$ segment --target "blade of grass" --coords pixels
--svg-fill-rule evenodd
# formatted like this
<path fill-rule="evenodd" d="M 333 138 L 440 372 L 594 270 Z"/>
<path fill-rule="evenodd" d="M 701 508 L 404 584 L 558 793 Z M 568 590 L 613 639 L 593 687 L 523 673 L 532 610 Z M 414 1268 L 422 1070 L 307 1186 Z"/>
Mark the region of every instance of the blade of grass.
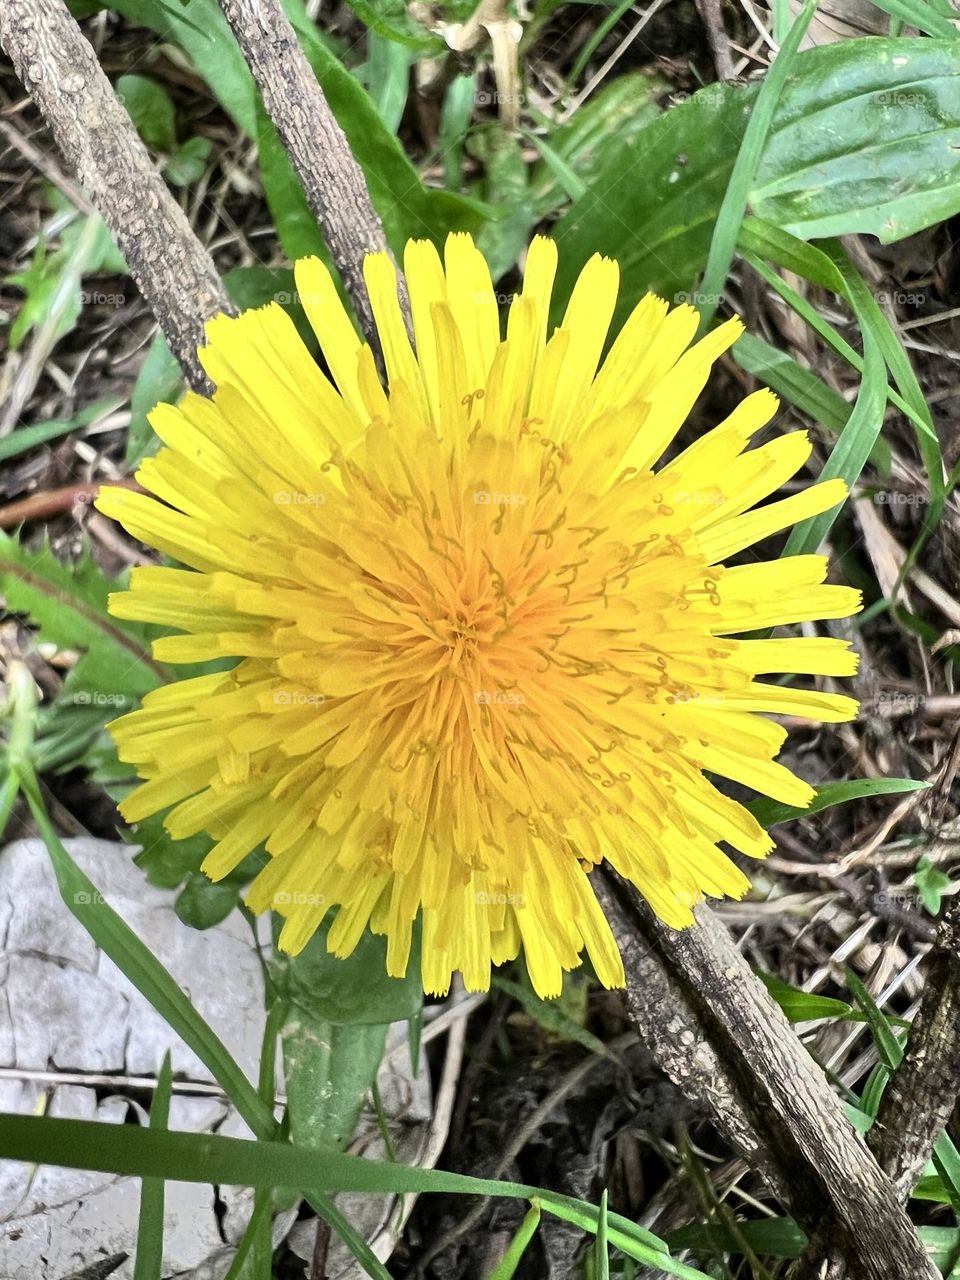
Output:
<path fill-rule="evenodd" d="M 601 1197 L 594 1249 L 595 1264 L 594 1269 L 594 1280 L 608 1280 L 610 1275 L 608 1241 L 608 1192 L 605 1187 Z"/>
<path fill-rule="evenodd" d="M 47 848 L 64 903 L 99 946 L 202 1061 L 225 1090 L 252 1131 L 263 1137 L 274 1133 L 275 1125 L 271 1109 L 266 1107 L 217 1034 L 199 1014 L 164 967 L 104 899 L 99 890 L 75 862 L 55 832 L 44 807 L 33 770 L 20 774 L 20 785 Z"/>
<path fill-rule="evenodd" d="M 60 1165 L 128 1176 L 175 1178 L 182 1181 L 274 1188 L 311 1187 L 311 1201 L 324 1204 L 320 1211 L 340 1234 L 356 1236 L 337 1209 L 323 1198 L 341 1191 L 381 1194 L 442 1192 L 540 1201 L 542 1209 L 595 1235 L 600 1215 L 596 1206 L 534 1186 L 416 1168 L 275 1141 L 228 1138 L 217 1135 L 161 1131 L 98 1122 L 0 1113 L 0 1158 Z M 671 1258 L 664 1242 L 622 1215 L 608 1214 L 609 1243 L 629 1256 L 682 1280 L 709 1280 L 703 1273 Z M 361 1240 L 358 1245 L 373 1275 L 390 1278 Z"/>
<path fill-rule="evenodd" d="M 783 87 L 817 6 L 818 0 L 808 0 L 792 24 L 758 92 L 719 211 L 700 288 L 703 299 L 700 305 L 700 335 L 707 330 L 715 314 L 732 262 L 749 197 Z"/>
<path fill-rule="evenodd" d="M 840 477 L 845 481 L 849 492 L 853 488 L 870 456 L 882 426 L 886 385 L 884 361 L 879 347 L 869 332 L 864 331 L 864 373 L 855 406 L 819 477 L 821 481 Z M 828 534 L 840 512 L 842 503 L 827 511 L 804 521 L 793 529 L 787 541 L 783 554 L 789 556 L 815 552 Z"/>
<path fill-rule="evenodd" d="M 534 1202 L 524 1218 L 520 1227 L 500 1261 L 489 1275 L 486 1280 L 512 1280 L 518 1266 L 540 1222 L 541 1210 L 538 1202 Z"/>
<path fill-rule="evenodd" d="M 163 1249 L 165 1184 L 163 1179 L 151 1178 L 142 1181 L 135 1265 L 133 1280 L 163 1280 Z M 150 1129 L 163 1131 L 168 1127 L 172 1081 L 172 1074 L 169 1050 L 165 1055 L 159 1072 L 149 1114 Z"/>
<path fill-rule="evenodd" d="M 822 784 L 817 790 L 814 799 L 807 808 L 800 808 L 765 798 L 751 802 L 746 806 L 761 825 L 765 827 L 810 816 L 825 809 L 853 800 L 891 794 L 899 794 L 926 789 L 931 785 L 927 782 L 910 779 L 882 778 L 872 778 Z"/>
<path fill-rule="evenodd" d="M 567 87 L 575 85 L 593 56 L 596 50 L 612 29 L 632 6 L 635 0 L 617 0 L 607 17 L 602 21 L 585 44 L 577 58 L 567 80 Z"/>

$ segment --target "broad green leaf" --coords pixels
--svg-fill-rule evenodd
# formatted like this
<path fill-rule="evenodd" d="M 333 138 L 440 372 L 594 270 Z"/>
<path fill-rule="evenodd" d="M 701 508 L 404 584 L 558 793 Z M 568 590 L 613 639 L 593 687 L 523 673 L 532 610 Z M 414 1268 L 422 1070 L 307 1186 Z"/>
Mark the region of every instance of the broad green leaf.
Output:
<path fill-rule="evenodd" d="M 374 1081 L 382 1059 L 388 1026 L 362 1023 L 334 1024 L 306 1014 L 301 1006 L 290 1012 L 281 1032 L 290 1134 L 294 1142 L 320 1150 L 343 1149 L 353 1136 L 365 1096 Z"/>
<path fill-rule="evenodd" d="M 406 977 L 401 979 L 386 976 L 386 940 L 367 931 L 350 957 L 338 958 L 328 953 L 326 941 L 329 925 L 327 921 L 297 956 L 290 956 L 278 951 L 274 964 L 274 978 L 294 1017 L 299 1012 L 307 1022 L 319 1021 L 343 1024 L 385 1024 L 414 1017 L 421 1008 L 423 996 L 420 977 L 419 940 L 416 932 Z"/>
<path fill-rule="evenodd" d="M 867 38 L 826 45 L 800 53 L 784 86 L 748 200 L 749 211 L 803 239 L 860 231 L 893 242 L 960 211 L 960 78 L 956 74 L 957 47 L 954 40 Z M 562 306 L 583 263 L 598 250 L 619 259 L 623 280 L 620 317 L 650 287 L 668 298 L 689 287 L 706 261 L 713 228 L 758 91 L 757 86 L 711 85 L 654 121 L 641 134 L 615 145 L 587 195 L 575 202 L 553 229 L 562 247 L 556 299 Z"/>
<path fill-rule="evenodd" d="M 854 800 L 880 796 L 906 793 L 929 788 L 929 783 L 910 779 L 873 778 L 823 784 L 817 789 L 815 797 L 808 808 L 799 808 L 764 798 L 752 802 L 746 806 L 761 825 L 768 828 L 783 822 L 811 816 L 828 808 Z"/>
<path fill-rule="evenodd" d="M 367 89 L 386 128 L 396 135 L 406 106 L 410 82 L 410 69 L 415 59 L 409 48 L 389 37 L 377 34 L 372 27 L 367 34 L 368 57 L 365 69 Z"/>
<path fill-rule="evenodd" d="M 614 78 L 597 91 L 569 120 L 548 131 L 544 139 L 531 132 L 528 140 L 540 149 L 544 159 L 534 168 L 530 181 L 530 193 L 538 214 L 542 216 L 560 207 L 565 200 L 575 198 L 603 174 L 609 154 L 623 145 L 625 139 L 640 135 L 660 113 L 657 102 L 669 89 L 669 85 L 658 77 L 634 71 Z M 575 196 L 569 185 L 571 173 L 582 186 Z"/>
<path fill-rule="evenodd" d="M 138 74 L 127 74 L 120 77 L 114 86 L 118 99 L 122 103 L 141 137 L 149 145 L 166 152 L 172 152 L 176 145 L 174 105 L 165 88 L 155 80 Z"/>
<path fill-rule="evenodd" d="M 218 882 L 212 881 L 200 871 L 192 871 L 188 877 L 175 902 L 175 910 L 179 919 L 190 927 L 199 930 L 211 928 L 222 922 L 236 908 L 244 879 L 233 874 Z"/>

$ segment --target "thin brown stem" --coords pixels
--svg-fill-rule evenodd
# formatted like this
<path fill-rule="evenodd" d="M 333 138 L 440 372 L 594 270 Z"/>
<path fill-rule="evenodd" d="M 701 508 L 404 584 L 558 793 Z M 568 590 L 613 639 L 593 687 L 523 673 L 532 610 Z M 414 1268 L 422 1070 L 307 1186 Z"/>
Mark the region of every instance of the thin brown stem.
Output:
<path fill-rule="evenodd" d="M 204 322 L 217 313 L 234 310 L 213 264 L 163 180 L 99 64 L 93 50 L 61 0 L 2 0 L 0 7 L 0 43 L 42 115 L 61 153 L 110 229 L 141 292 L 155 314 L 171 348 L 194 388 L 206 391 L 211 388 L 196 353 L 204 341 Z"/>
<path fill-rule="evenodd" d="M 276 127 L 352 301 L 364 332 L 378 356 L 379 340 L 362 269 L 366 254 L 389 250 L 381 222 L 373 206 L 365 177 L 300 45 L 295 32 L 277 0 L 219 0 L 261 93 L 266 111 Z M 406 291 L 401 278 L 401 303 L 406 311 Z"/>

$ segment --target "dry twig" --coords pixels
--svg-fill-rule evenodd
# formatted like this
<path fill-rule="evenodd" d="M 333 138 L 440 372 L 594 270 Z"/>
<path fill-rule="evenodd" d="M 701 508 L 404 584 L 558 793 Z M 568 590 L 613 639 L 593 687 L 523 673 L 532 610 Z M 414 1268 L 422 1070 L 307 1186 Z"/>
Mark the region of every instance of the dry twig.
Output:
<path fill-rule="evenodd" d="M 209 383 L 199 363 L 196 350 L 204 343 L 204 322 L 218 312 L 233 310 L 213 263 L 154 166 L 145 147 L 100 66 L 97 57 L 62 0 L 4 0 L 0 6 L 0 43 L 44 118 L 59 149 L 112 232 L 133 276 L 190 382 L 197 390 L 209 390 Z"/>

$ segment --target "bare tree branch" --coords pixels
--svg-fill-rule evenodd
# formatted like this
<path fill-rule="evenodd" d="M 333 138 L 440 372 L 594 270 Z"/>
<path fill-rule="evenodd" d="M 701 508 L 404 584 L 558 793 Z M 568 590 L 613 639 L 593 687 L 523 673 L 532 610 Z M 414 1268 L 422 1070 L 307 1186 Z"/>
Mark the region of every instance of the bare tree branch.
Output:
<path fill-rule="evenodd" d="M 322 229 L 329 248 L 373 351 L 379 355 L 379 341 L 362 270 L 365 255 L 388 250 L 382 224 L 373 206 L 363 174 L 313 72 L 290 23 L 277 0 L 219 0 L 261 92 L 265 106 L 290 157 L 309 204 Z M 401 279 L 401 304 L 407 313 L 405 288 Z"/>
<path fill-rule="evenodd" d="M 197 359 L 197 349 L 204 341 L 203 322 L 218 312 L 234 311 L 212 261 L 165 184 L 101 68 L 93 50 L 61 0 L 2 0 L 0 7 L 0 44 L 9 56 L 18 75 L 41 112 L 60 151 L 110 228 L 135 280 L 194 389 L 209 391 L 211 387 Z"/>
<path fill-rule="evenodd" d="M 935 1280 L 938 1274 L 924 1250 L 892 1184 L 846 1119 L 838 1098 L 747 963 L 724 925 L 705 907 L 696 908 L 698 925 L 681 933 L 663 926 L 630 886 L 608 870 L 597 877 L 599 896 L 623 951 L 627 971 L 629 1012 L 669 1076 L 691 1097 L 710 1104 L 727 1135 L 760 1170 L 811 1236 L 827 1220 L 853 1274 L 875 1280 Z M 650 960 L 654 957 L 663 972 L 657 979 Z"/>

